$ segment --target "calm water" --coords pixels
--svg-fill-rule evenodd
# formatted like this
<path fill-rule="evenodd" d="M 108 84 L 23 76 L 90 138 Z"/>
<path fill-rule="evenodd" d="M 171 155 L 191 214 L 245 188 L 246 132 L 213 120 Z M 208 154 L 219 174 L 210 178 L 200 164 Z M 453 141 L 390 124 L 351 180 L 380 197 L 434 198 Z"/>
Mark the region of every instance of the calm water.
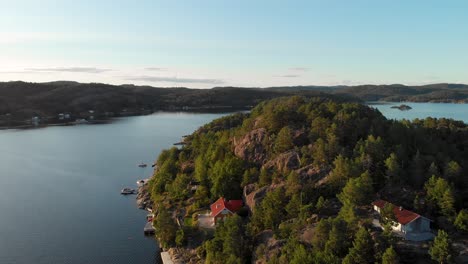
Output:
<path fill-rule="evenodd" d="M 425 118 L 430 116 L 440 118 L 444 117 L 447 118 L 452 118 L 456 120 L 461 120 L 468 124 L 468 104 L 461 104 L 439 103 L 405 103 L 404 104 L 408 105 L 413 108 L 408 111 L 402 111 L 398 109 L 394 109 L 390 106 L 401 105 L 402 103 L 395 103 L 375 104 L 369 103 L 372 107 L 376 108 L 385 116 L 390 119 L 407 119 L 412 120 L 416 118 Z"/>
<path fill-rule="evenodd" d="M 140 162 L 151 164 L 162 149 L 171 147 L 173 143 L 179 141 L 181 136 L 190 133 L 203 124 L 223 114 L 158 113 L 152 115 L 120 119 L 113 123 L 104 125 L 88 125 L 68 127 L 52 127 L 29 130 L 0 130 L 0 226 L 0 264 L 19 263 L 68 263 L 72 264 L 101 263 L 154 263 L 158 254 L 155 239 L 145 238 L 142 233 L 146 212 L 137 209 L 135 205 L 135 196 L 121 196 L 119 190 L 126 186 L 135 186 L 138 179 L 148 177 L 153 172 L 151 168 L 142 169 L 135 166 Z M 413 109 L 405 112 L 390 108 L 393 104 L 372 105 L 389 118 L 423 118 L 428 116 L 453 118 L 468 122 L 468 105 L 449 104 L 408 103 Z"/>
<path fill-rule="evenodd" d="M 143 237 L 146 212 L 136 208 L 134 196 L 122 196 L 119 192 L 124 186 L 136 186 L 136 180 L 150 176 L 153 168 L 142 169 L 135 166 L 142 161 L 151 165 L 161 150 L 170 147 L 184 135 L 190 133 L 202 125 L 222 115 L 216 114 L 159 113 L 152 115 L 120 119 L 113 123 L 104 125 L 88 125 L 64 127 L 52 127 L 29 130 L 0 130 L 0 264 L 19 263 L 75 263 L 79 264 L 94 263 L 155 263 L 158 247 L 154 239 Z"/>

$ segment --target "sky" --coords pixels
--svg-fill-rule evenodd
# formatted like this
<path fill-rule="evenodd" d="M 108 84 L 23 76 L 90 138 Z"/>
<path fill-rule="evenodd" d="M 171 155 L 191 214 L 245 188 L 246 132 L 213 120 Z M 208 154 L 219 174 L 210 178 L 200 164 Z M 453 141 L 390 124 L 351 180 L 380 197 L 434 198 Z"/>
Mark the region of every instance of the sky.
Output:
<path fill-rule="evenodd" d="M 397 83 L 415 85 L 446 82 L 468 84 L 468 1 L 398 0 L 387 1 L 369 0 L 346 0 L 270 1 L 178 0 L 165 1 L 151 0 L 82 0 L 78 1 L 30 0 L 0 0 L 0 81 L 18 80 L 36 82 L 63 80 L 120 84 L 150 85 L 160 87 L 181 87 L 206 88 L 224 86 L 262 87 L 292 85 L 334 85 L 389 84 Z"/>

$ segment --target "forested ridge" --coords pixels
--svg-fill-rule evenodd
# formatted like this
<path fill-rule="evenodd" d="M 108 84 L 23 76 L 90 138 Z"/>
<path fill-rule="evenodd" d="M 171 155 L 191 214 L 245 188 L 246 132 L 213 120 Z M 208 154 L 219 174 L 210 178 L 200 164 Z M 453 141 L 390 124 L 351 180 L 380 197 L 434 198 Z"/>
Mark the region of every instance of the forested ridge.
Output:
<path fill-rule="evenodd" d="M 451 240 L 464 238 L 468 229 L 467 188 L 468 126 L 462 122 L 448 119 L 427 118 L 423 120 L 401 121 L 388 120 L 376 110 L 358 103 L 339 102 L 326 98 L 307 98 L 295 96 L 262 102 L 248 114 L 236 114 L 218 119 L 204 126 L 185 139 L 187 144 L 181 149 L 174 148 L 163 151 L 157 160 L 157 169 L 150 183 L 151 197 L 159 214 L 155 221 L 158 236 L 162 246 L 186 248 L 186 261 L 213 263 L 248 263 L 252 261 L 263 263 L 400 263 L 410 263 L 418 259 L 437 259 L 444 264 L 456 257 L 456 252 L 451 249 Z M 408 253 L 386 223 L 383 231 L 373 228 L 371 202 L 377 199 L 384 199 L 430 218 L 435 231 L 440 230 L 432 249 Z M 217 226 L 213 235 L 197 228 L 197 214 L 220 197 L 246 200 L 246 208 Z M 182 223 L 181 227 L 177 226 L 174 219 Z"/>
<path fill-rule="evenodd" d="M 110 112 L 112 116 L 143 114 L 161 110 L 172 111 L 177 110 L 192 111 L 249 109 L 261 101 L 279 97 L 297 95 L 309 97 L 316 96 L 335 98 L 339 97 L 357 101 L 398 101 L 435 102 L 468 102 L 468 86 L 461 84 L 436 84 L 420 86 L 390 85 L 329 86 L 300 86 L 259 88 L 225 87 L 217 87 L 210 89 L 192 89 L 180 87 L 164 88 L 148 86 L 122 85 L 113 85 L 98 83 L 81 83 L 66 81 L 62 81 L 43 83 L 16 82 L 0 82 L 0 126 L 10 126 L 19 125 L 26 120 L 30 121 L 31 117 L 38 116 L 42 118 L 43 123 L 53 123 L 58 113 L 70 113 L 73 119 L 88 117 L 83 113 L 93 109 L 95 118 L 107 117 Z"/>

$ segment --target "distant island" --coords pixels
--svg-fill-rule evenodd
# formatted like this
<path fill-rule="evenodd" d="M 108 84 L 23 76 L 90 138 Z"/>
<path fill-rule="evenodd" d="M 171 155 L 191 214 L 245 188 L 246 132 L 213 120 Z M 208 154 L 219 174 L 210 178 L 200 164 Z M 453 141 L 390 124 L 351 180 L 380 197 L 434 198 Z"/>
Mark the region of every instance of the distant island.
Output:
<path fill-rule="evenodd" d="M 407 111 L 412 109 L 413 108 L 409 106 L 404 104 L 402 104 L 398 106 L 391 106 L 391 108 L 398 109 L 402 111 Z"/>
<path fill-rule="evenodd" d="M 53 124 L 68 124 L 76 121 L 93 123 L 107 120 L 113 117 L 148 114 L 157 111 L 195 111 L 226 112 L 247 109 L 251 109 L 261 101 L 286 96 L 298 95 L 307 97 L 320 96 L 343 101 L 349 101 L 430 102 L 468 103 L 468 85 L 460 84 L 436 84 L 420 86 L 407 86 L 398 84 L 388 85 L 330 86 L 293 86 L 260 88 L 244 87 L 215 87 L 211 89 L 195 89 L 179 87 L 165 88 L 148 86 L 124 85 L 113 85 L 98 83 L 82 83 L 67 81 L 61 81 L 44 83 L 14 82 L 0 82 L 0 127 L 31 126 Z"/>

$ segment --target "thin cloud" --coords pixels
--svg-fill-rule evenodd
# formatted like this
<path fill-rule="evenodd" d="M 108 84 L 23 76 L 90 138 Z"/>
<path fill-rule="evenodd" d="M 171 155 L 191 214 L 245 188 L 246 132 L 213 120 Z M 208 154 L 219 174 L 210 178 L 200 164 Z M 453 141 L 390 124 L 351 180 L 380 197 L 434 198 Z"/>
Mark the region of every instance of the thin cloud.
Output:
<path fill-rule="evenodd" d="M 100 68 L 92 67 L 58 67 L 56 68 L 29 68 L 25 69 L 26 71 L 37 72 L 65 72 L 84 73 L 101 73 L 105 72 L 112 71 L 111 69 Z"/>
<path fill-rule="evenodd" d="M 310 70 L 308 69 L 310 68 L 302 67 L 293 67 L 288 69 L 291 71 L 302 71 L 302 72 Z"/>
<path fill-rule="evenodd" d="M 143 69 L 146 69 L 144 70 L 151 71 L 163 71 L 167 70 L 167 68 L 159 67 L 148 67 Z"/>
<path fill-rule="evenodd" d="M 288 74 L 284 75 L 278 75 L 273 77 L 288 78 L 297 78 L 301 76 L 299 75 L 291 74 Z"/>
<path fill-rule="evenodd" d="M 224 82 L 223 80 L 217 79 L 194 78 L 187 78 L 171 77 L 167 77 L 145 76 L 134 76 L 136 77 L 132 77 L 126 78 L 126 80 L 135 81 L 157 82 L 162 82 L 183 83 L 190 83 L 209 84 L 223 84 Z"/>

